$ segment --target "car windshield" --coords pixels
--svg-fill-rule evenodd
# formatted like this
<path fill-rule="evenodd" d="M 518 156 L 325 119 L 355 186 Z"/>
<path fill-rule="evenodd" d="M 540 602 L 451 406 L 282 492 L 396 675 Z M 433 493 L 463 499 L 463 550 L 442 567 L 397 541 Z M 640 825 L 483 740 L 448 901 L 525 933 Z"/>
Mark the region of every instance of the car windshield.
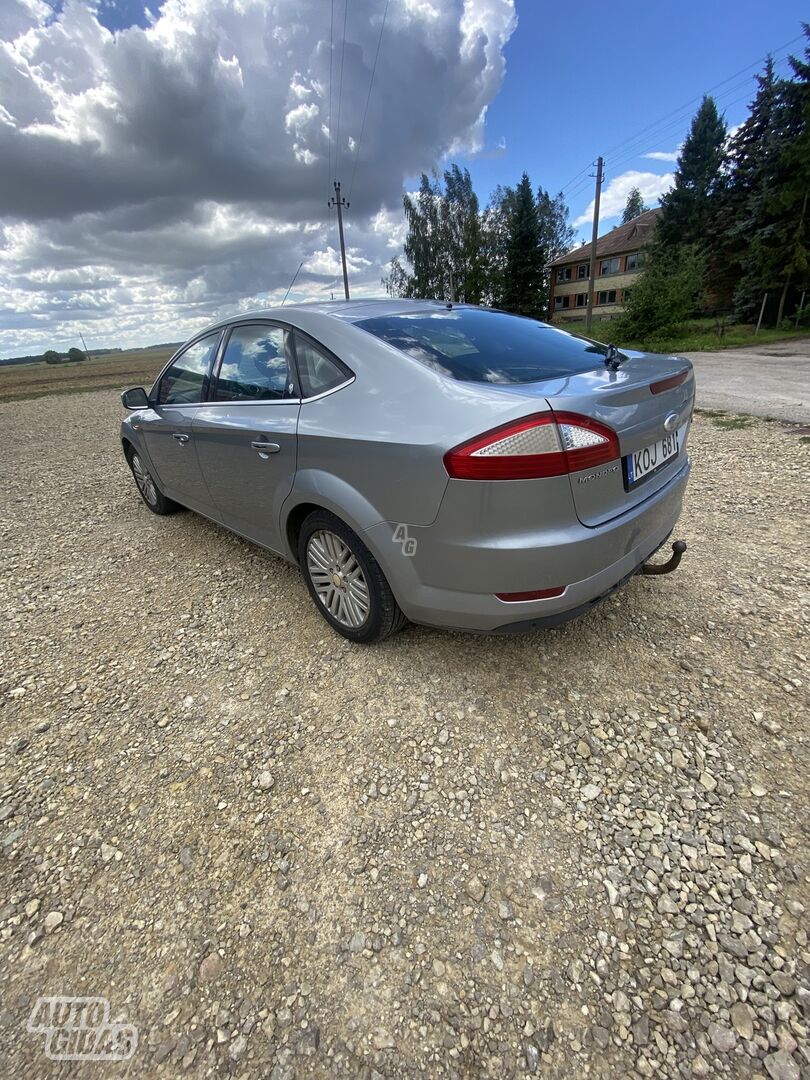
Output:
<path fill-rule="evenodd" d="M 462 307 L 436 312 L 420 311 L 361 320 L 356 325 L 445 376 L 461 381 L 501 384 L 519 384 L 566 376 L 590 370 L 604 362 L 606 348 L 600 344 L 579 338 L 542 322 L 501 312 Z"/>

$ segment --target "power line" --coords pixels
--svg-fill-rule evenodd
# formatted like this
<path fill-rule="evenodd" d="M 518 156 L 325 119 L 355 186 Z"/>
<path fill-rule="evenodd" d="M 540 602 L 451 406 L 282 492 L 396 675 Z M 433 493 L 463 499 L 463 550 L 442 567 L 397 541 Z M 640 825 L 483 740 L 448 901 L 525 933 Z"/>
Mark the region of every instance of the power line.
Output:
<path fill-rule="evenodd" d="M 768 59 L 768 55 L 774 55 L 789 47 L 805 36 L 801 34 L 749 64 L 725 79 L 710 87 L 703 93 L 691 99 L 683 105 L 668 113 L 634 135 L 632 135 L 611 147 L 606 152 L 606 156 L 612 154 L 640 136 L 676 114 L 688 109 L 707 95 L 730 82 L 737 79 L 752 68 L 758 66 Z"/>
<path fill-rule="evenodd" d="M 680 114 L 689 109 L 705 95 L 701 94 L 642 128 L 608 149 L 605 154 L 606 159 L 620 149 L 627 148 L 619 158 L 611 161 L 612 166 L 638 155 L 638 151 L 630 152 L 630 144 L 635 145 L 640 141 L 650 141 L 674 130 L 684 121 Z M 742 75 L 765 62 L 769 56 L 775 57 L 783 51 L 804 38 L 804 34 L 800 34 L 767 53 L 711 87 L 704 93 L 709 94 L 729 83 L 735 82 Z M 588 164 L 565 185 L 562 190 L 567 199 L 572 198 L 588 185 L 588 177 L 578 183 L 574 184 L 592 165 Z M 739 89 L 740 84 L 728 88 L 719 96 L 718 100 Z M 726 107 L 737 103 L 740 98 L 725 103 Z M 787 56 L 781 56 L 776 62 L 781 63 Z M 667 125 L 664 129 L 660 125 Z M 676 115 L 678 119 L 672 120 Z"/>
<path fill-rule="evenodd" d="M 329 66 L 329 95 L 328 118 L 328 167 L 327 186 L 331 185 L 332 177 L 332 138 L 333 134 L 332 123 L 332 94 L 333 72 L 333 57 L 334 49 L 333 40 L 334 18 L 334 0 L 331 0 L 330 19 L 330 43 Z"/>
<path fill-rule="evenodd" d="M 581 170 L 573 176 L 570 180 L 566 182 L 560 190 L 564 192 L 573 184 L 575 180 L 582 176 L 592 167 L 591 162 Z"/>
<path fill-rule="evenodd" d="M 335 176 L 339 172 L 340 156 L 340 134 L 343 78 L 346 38 L 346 31 L 348 8 L 349 0 L 345 0 L 343 27 L 338 94 L 338 101 L 336 131 L 335 156 Z"/>
<path fill-rule="evenodd" d="M 622 153 L 616 158 L 610 159 L 614 167 L 640 155 L 640 147 L 650 142 L 654 138 L 662 138 L 681 128 L 689 118 L 688 113 L 671 120 L 652 135 L 637 136 L 630 140 Z M 735 82 L 715 98 L 717 104 L 725 109 L 748 99 L 751 93 L 749 86 L 742 95 L 737 94 L 739 90 L 748 85 L 752 76 L 748 75 L 744 80 Z M 783 57 L 776 63 L 780 63 L 787 58 Z M 728 95 L 737 95 L 732 98 Z"/>
<path fill-rule="evenodd" d="M 376 72 L 387 15 L 390 0 L 385 0 L 385 5 L 369 84 L 367 96 L 363 113 L 359 137 L 356 144 L 353 167 L 348 190 L 348 196 L 350 201 L 358 163 L 360 148 L 364 132 L 368 109 Z"/>

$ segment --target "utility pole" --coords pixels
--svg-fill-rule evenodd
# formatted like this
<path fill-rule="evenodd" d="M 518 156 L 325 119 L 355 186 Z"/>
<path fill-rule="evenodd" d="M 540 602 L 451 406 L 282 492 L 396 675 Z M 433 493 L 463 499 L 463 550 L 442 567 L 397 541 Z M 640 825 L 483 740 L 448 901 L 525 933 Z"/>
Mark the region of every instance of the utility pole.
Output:
<path fill-rule="evenodd" d="M 600 205 L 601 189 L 603 181 L 603 157 L 599 156 L 597 162 L 597 167 L 592 235 L 588 292 L 588 298 L 586 322 L 586 330 L 589 335 L 591 330 L 596 270 L 596 260 Z"/>
<path fill-rule="evenodd" d="M 342 212 L 342 208 L 349 208 L 349 204 L 341 197 L 340 190 L 340 182 L 336 180 L 334 184 L 335 196 L 329 200 L 328 206 L 337 208 L 339 232 L 345 299 L 350 300 L 344 234 Z"/>
<path fill-rule="evenodd" d="M 79 335 L 82 341 L 83 346 L 85 355 L 89 360 L 89 355 L 83 334 L 79 330 Z"/>

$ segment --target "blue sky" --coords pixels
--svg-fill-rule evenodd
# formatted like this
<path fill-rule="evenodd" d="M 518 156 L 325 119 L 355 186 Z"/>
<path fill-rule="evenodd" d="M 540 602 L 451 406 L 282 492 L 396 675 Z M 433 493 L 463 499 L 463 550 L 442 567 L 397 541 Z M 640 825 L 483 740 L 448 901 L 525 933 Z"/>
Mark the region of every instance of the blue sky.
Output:
<path fill-rule="evenodd" d="M 766 4 L 761 0 L 678 0 L 678 4 L 617 0 L 613 3 L 586 1 L 577 5 L 517 0 L 518 28 L 505 47 L 507 67 L 503 87 L 489 109 L 487 119 L 487 150 L 494 150 L 503 138 L 506 148 L 502 156 L 466 161 L 481 199 L 498 183 L 514 183 L 525 168 L 533 182 L 556 192 L 565 184 L 572 193 L 570 207 L 575 217 L 591 198 L 593 181 L 584 177 L 568 182 L 602 152 L 606 158 L 606 181 L 632 168 L 664 174 L 674 166 L 641 157 L 642 153 L 675 151 L 687 130 L 695 105 L 610 155 L 610 150 L 801 33 L 801 20 L 810 18 L 806 0 L 783 0 Z M 741 122 L 754 89 L 754 67 L 717 89 L 716 96 L 730 126 Z M 779 55 L 802 50 L 798 40 L 789 50 L 782 49 Z M 786 59 L 777 68 L 787 70 Z"/>

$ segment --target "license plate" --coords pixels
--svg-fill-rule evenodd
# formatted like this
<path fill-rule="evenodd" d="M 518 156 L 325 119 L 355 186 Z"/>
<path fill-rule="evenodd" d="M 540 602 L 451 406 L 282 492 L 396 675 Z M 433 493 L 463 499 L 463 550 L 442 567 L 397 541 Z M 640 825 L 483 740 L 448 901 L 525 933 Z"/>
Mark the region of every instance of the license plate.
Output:
<path fill-rule="evenodd" d="M 685 440 L 687 424 L 675 431 L 666 435 L 661 439 L 625 457 L 627 484 L 628 489 L 632 488 L 642 480 L 678 456 Z"/>

